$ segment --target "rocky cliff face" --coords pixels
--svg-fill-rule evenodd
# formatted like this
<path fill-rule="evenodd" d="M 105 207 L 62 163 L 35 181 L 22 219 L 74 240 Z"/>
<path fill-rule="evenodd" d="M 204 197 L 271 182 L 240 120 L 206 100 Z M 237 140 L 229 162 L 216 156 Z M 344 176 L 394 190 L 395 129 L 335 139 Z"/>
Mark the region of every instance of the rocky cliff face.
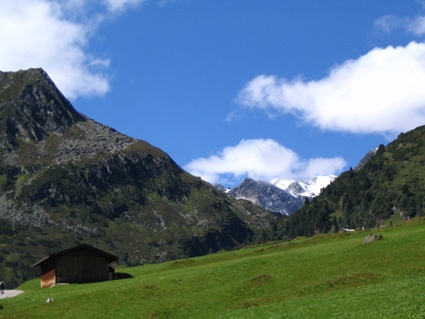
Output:
<path fill-rule="evenodd" d="M 285 215 L 290 215 L 303 206 L 306 200 L 310 200 L 314 197 L 320 194 L 321 190 L 330 184 L 336 177 L 334 174 L 329 176 L 320 176 L 314 177 L 306 181 L 298 181 L 279 178 L 273 179 L 270 183 L 262 181 L 256 181 L 250 178 L 245 179 L 240 185 L 228 191 L 230 195 L 237 199 L 245 199 L 260 207 L 272 212 L 276 212 Z"/>
<path fill-rule="evenodd" d="M 354 169 L 355 171 L 359 171 L 365 167 L 371 160 L 376 154 L 378 149 L 379 148 L 375 148 L 377 149 L 371 150 L 368 152 L 366 154 L 359 162 Z"/>
<path fill-rule="evenodd" d="M 269 211 L 279 213 L 283 215 L 290 215 L 304 205 L 304 198 L 295 196 L 292 194 L 270 183 L 260 181 L 256 181 L 250 178 L 246 178 L 239 186 L 230 190 L 229 194 L 237 199 L 244 199 L 249 201 L 258 206 L 268 210 Z"/>
<path fill-rule="evenodd" d="M 5 267 L 13 268 L 8 276 L 17 282 L 30 276 L 25 270 L 26 264 L 53 252 L 81 242 L 89 243 L 119 256 L 122 264 L 134 265 L 196 255 L 234 247 L 251 241 L 258 231 L 267 229 L 277 220 L 275 216 L 245 201 L 237 201 L 181 169 L 167 154 L 144 141 L 133 139 L 94 121 L 77 112 L 68 101 L 57 89 L 44 71 L 39 69 L 15 72 L 0 72 L 0 206 L 1 238 L 8 241 L 8 248 L 0 247 L 3 254 L 15 252 L 0 260 Z"/>
<path fill-rule="evenodd" d="M 83 119 L 82 115 L 78 114 L 75 110 L 65 98 L 56 88 L 53 83 L 43 71 L 39 69 L 28 70 L 30 71 L 8 72 L 0 72 L 0 109 L 2 114 L 0 135 L 2 139 L 1 145 L 3 150 L 10 152 L 17 149 L 21 142 L 40 141 L 44 139 L 51 133 L 63 133 L 66 128 Z"/>

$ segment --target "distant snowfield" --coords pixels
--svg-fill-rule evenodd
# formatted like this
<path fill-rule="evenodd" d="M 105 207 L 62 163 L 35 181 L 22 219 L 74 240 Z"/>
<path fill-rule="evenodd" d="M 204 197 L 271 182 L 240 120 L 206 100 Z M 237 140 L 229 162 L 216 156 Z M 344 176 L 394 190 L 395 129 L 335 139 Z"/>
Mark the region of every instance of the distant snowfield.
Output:
<path fill-rule="evenodd" d="M 320 194 L 321 190 L 327 186 L 338 177 L 335 175 L 330 175 L 326 176 L 317 176 L 305 181 L 287 180 L 289 179 L 276 178 L 271 181 L 272 184 L 281 189 L 287 192 L 295 197 L 308 197 L 312 198 Z"/>

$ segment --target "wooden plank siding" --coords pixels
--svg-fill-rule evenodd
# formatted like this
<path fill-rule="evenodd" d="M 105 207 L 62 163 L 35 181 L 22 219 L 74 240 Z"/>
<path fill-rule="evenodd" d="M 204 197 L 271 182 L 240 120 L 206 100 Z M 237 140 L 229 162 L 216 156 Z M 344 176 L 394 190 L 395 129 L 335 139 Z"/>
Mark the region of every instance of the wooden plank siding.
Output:
<path fill-rule="evenodd" d="M 52 286 L 56 284 L 55 268 L 45 273 L 41 276 L 41 288 L 44 288 Z"/>
<path fill-rule="evenodd" d="M 109 263 L 106 257 L 94 254 L 88 250 L 78 250 L 58 257 L 56 263 L 56 274 L 57 282 L 62 283 L 83 283 L 103 281 L 108 280 L 108 267 Z"/>
<path fill-rule="evenodd" d="M 41 272 L 41 287 L 44 288 L 60 283 L 87 283 L 105 281 L 112 279 L 110 272 L 114 270 L 109 264 L 119 258 L 115 256 L 85 244 L 82 244 L 77 246 L 58 252 L 47 257 L 32 265 L 32 267 L 40 266 Z"/>

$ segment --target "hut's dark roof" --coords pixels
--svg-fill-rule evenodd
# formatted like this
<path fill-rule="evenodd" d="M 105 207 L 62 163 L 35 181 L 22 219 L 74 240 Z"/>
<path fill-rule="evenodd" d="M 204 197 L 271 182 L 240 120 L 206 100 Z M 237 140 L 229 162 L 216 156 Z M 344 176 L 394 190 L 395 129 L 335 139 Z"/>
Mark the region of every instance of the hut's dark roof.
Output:
<path fill-rule="evenodd" d="M 38 266 L 44 262 L 48 260 L 53 259 L 66 254 L 70 252 L 82 249 L 85 249 L 90 250 L 100 255 L 102 255 L 106 257 L 110 263 L 115 261 L 118 260 L 118 257 L 96 248 L 86 244 L 81 244 L 74 247 L 69 248 L 55 253 L 40 260 L 30 267 L 34 267 Z"/>

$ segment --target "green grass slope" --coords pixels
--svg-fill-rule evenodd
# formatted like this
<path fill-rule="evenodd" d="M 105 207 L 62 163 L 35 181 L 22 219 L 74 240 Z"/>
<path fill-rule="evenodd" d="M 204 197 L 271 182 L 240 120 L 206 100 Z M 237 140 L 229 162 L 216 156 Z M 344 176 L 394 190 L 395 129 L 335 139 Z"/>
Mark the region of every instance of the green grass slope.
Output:
<path fill-rule="evenodd" d="M 402 226 L 392 227 L 372 232 L 382 234 L 383 240 L 364 245 L 364 238 L 370 231 L 336 235 L 320 235 L 310 238 L 303 238 L 201 257 L 118 270 L 131 274 L 133 278 L 93 284 L 67 285 L 44 289 L 39 288 L 39 280 L 28 281 L 18 288 L 25 292 L 16 298 L 1 300 L 0 318 L 204 318 L 389 318 L 425 318 L 425 220 L 410 220 Z M 54 298 L 54 303 L 46 303 L 47 298 Z"/>

